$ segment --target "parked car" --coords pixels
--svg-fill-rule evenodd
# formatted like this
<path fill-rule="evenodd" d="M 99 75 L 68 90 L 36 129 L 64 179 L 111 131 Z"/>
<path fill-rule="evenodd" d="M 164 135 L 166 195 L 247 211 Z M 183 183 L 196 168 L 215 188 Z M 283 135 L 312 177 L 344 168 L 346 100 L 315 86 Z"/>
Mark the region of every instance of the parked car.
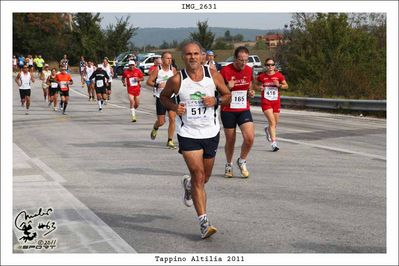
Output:
<path fill-rule="evenodd" d="M 154 62 L 156 58 L 161 58 L 161 55 L 160 55 L 153 53 L 147 53 L 145 54 L 138 54 L 136 57 L 136 65 L 145 75 L 148 74 L 148 71 L 150 67 L 154 65 Z M 128 67 L 128 62 L 126 62 L 123 69 L 127 69 Z"/>
<path fill-rule="evenodd" d="M 262 67 L 262 64 L 260 59 L 258 55 L 249 55 L 247 65 L 251 67 Z M 234 56 L 231 56 L 226 59 L 226 60 L 222 62 L 218 62 L 222 67 L 230 64 L 230 63 L 234 62 Z"/>
<path fill-rule="evenodd" d="M 119 54 L 115 59 L 115 63 L 114 72 L 118 75 L 122 75 L 123 73 L 124 67 L 128 62 L 129 55 L 133 54 L 133 52 L 129 51 Z"/>

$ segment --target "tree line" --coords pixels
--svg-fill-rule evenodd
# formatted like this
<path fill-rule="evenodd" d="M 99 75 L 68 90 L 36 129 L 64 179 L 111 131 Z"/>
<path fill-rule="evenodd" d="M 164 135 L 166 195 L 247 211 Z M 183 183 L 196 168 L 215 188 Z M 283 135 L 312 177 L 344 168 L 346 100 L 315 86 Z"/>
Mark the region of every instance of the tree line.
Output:
<path fill-rule="evenodd" d="M 295 13 L 289 27 L 287 24 L 284 34 L 288 43 L 278 48 L 275 55 L 276 59 L 280 63 L 290 85 L 290 89 L 294 90 L 299 95 L 310 97 L 331 97 L 359 99 L 386 99 L 386 16 L 382 13 Z"/>
<path fill-rule="evenodd" d="M 101 29 L 100 23 L 102 19 L 99 12 L 95 14 L 89 13 L 13 13 L 13 50 L 15 55 L 41 54 L 48 61 L 59 61 L 64 54 L 68 54 L 71 64 L 75 64 L 79 61 L 79 57 L 82 55 L 97 62 L 106 56 L 112 58 L 122 52 L 127 50 L 133 46 L 130 40 L 137 32 L 138 27 L 134 27 L 129 24 L 129 17 L 117 19 L 115 24 L 109 24 L 105 29 Z"/>

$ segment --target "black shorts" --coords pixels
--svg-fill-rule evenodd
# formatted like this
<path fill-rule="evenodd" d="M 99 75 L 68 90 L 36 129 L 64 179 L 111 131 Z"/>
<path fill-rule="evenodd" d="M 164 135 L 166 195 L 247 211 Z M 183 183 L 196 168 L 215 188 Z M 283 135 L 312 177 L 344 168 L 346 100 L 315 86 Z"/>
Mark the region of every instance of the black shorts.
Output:
<path fill-rule="evenodd" d="M 20 97 L 21 99 L 25 99 L 26 96 L 30 97 L 31 93 L 31 89 L 19 89 Z"/>
<path fill-rule="evenodd" d="M 111 82 L 108 82 L 108 85 L 106 85 L 106 90 L 111 90 Z"/>
<path fill-rule="evenodd" d="M 221 118 L 223 125 L 224 128 L 236 128 L 236 125 L 240 126 L 245 123 L 248 122 L 253 122 L 252 114 L 251 114 L 250 110 L 245 110 L 247 111 L 235 112 L 225 112 L 221 111 Z"/>
<path fill-rule="evenodd" d="M 162 104 L 159 98 L 158 97 L 154 97 L 156 98 L 156 111 L 157 115 L 165 115 L 167 110 Z M 175 103 L 176 101 L 176 97 L 174 96 L 170 99 L 173 100 Z"/>
<path fill-rule="evenodd" d="M 56 88 L 51 88 L 50 86 L 49 90 L 49 94 L 50 96 L 54 96 L 58 91 L 60 89 Z"/>
<path fill-rule="evenodd" d="M 96 92 L 96 94 L 106 94 L 106 87 L 105 86 L 103 87 L 97 87 L 95 88 Z"/>
<path fill-rule="evenodd" d="M 42 73 L 42 67 L 37 67 L 37 71 L 40 73 Z"/>
<path fill-rule="evenodd" d="M 210 158 L 214 158 L 216 155 L 217 150 L 219 142 L 220 133 L 218 133 L 215 137 L 204 139 L 194 139 L 190 138 L 182 137 L 178 135 L 177 136 L 179 144 L 179 153 L 182 153 L 182 151 L 186 151 L 203 150 L 203 158 L 210 159 Z"/>
<path fill-rule="evenodd" d="M 60 96 L 65 96 L 65 97 L 69 96 L 69 90 L 65 91 L 61 91 L 60 89 Z"/>

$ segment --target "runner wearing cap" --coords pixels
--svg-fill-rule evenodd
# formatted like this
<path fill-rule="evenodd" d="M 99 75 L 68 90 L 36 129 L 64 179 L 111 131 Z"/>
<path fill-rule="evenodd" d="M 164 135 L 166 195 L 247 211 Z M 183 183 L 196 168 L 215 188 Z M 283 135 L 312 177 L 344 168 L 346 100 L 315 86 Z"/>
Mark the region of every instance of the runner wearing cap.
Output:
<path fill-rule="evenodd" d="M 213 51 L 209 50 L 206 53 L 206 61 L 205 65 L 210 67 L 212 69 L 219 71 L 221 68 L 220 64 L 219 64 L 214 60 L 216 56 L 215 55 Z"/>
<path fill-rule="evenodd" d="M 103 68 L 103 64 L 98 64 L 97 68 L 88 79 L 91 81 L 91 86 L 94 86 L 96 92 L 98 105 L 99 107 L 99 111 L 102 112 L 104 101 L 105 100 L 107 99 L 106 88 L 109 78 L 110 78 L 107 73 Z"/>
<path fill-rule="evenodd" d="M 135 61 L 131 60 L 128 62 L 129 68 L 123 72 L 122 79 L 123 86 L 127 87 L 127 90 L 130 103 L 131 118 L 133 123 L 137 121 L 135 111 L 139 106 L 140 100 L 139 95 L 140 97 L 140 81 L 144 81 L 144 76 L 142 72 L 137 68 L 136 69 L 136 65 Z"/>

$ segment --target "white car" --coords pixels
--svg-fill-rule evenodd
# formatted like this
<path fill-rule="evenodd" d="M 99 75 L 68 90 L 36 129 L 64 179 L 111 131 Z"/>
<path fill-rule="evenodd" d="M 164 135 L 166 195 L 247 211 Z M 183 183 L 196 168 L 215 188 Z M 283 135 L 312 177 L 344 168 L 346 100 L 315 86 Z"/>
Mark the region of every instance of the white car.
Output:
<path fill-rule="evenodd" d="M 162 56 L 154 53 L 148 53 L 146 54 L 138 54 L 136 60 L 136 65 L 143 73 L 144 74 L 148 74 L 148 71 L 150 67 L 154 65 L 155 58 L 156 59 L 161 57 Z M 124 71 L 125 70 L 129 68 L 128 63 L 126 63 L 124 67 Z"/>
<path fill-rule="evenodd" d="M 251 67 L 262 67 L 262 64 L 260 59 L 258 55 L 249 55 L 247 65 Z M 223 62 L 217 62 L 223 67 L 230 64 L 230 63 L 234 62 L 234 56 L 230 56 Z"/>
<path fill-rule="evenodd" d="M 139 56 L 141 55 L 139 54 L 137 59 L 138 63 L 137 67 L 144 73 L 142 74 L 148 74 L 149 68 L 154 65 L 154 63 L 155 59 L 160 58 L 161 58 L 161 55 L 160 55 L 152 53 L 150 54 L 144 55 L 143 57 Z"/>

